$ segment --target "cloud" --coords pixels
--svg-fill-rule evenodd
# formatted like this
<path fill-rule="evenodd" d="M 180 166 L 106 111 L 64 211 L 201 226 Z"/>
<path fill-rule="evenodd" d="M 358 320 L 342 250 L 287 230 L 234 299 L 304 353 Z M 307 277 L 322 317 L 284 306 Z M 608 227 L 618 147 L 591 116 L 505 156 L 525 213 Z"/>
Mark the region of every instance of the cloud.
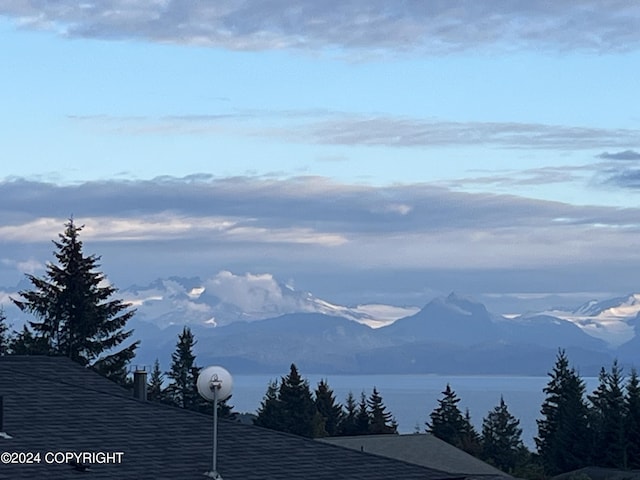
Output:
<path fill-rule="evenodd" d="M 234 135 L 283 139 L 295 143 L 348 146 L 380 146 L 396 148 L 417 148 L 463 146 L 490 146 L 500 148 L 531 149 L 580 150 L 609 147 L 625 148 L 631 145 L 640 143 L 640 130 L 629 129 L 602 128 L 530 123 L 506 122 L 458 122 L 446 120 L 376 114 L 351 114 L 335 111 L 302 110 L 298 111 L 261 111 L 251 110 L 227 115 L 211 116 L 204 115 L 161 117 L 146 117 L 72 116 L 73 120 L 113 133 L 133 135 Z M 262 127 L 264 118 L 270 118 L 278 126 L 269 128 Z M 629 156 L 635 154 L 631 149 L 614 155 Z M 344 157 L 327 157 L 318 160 L 342 160 Z"/>
<path fill-rule="evenodd" d="M 0 259 L 0 264 L 12 268 L 14 268 L 21 273 L 30 274 L 37 274 L 45 270 L 46 266 L 43 262 L 33 258 L 30 258 L 23 261 L 17 261 L 13 259 L 5 258 Z"/>
<path fill-rule="evenodd" d="M 267 272 L 270 276 L 220 278 L 218 288 L 233 288 L 240 301 L 250 285 L 259 286 L 245 301 L 256 305 L 260 297 L 278 295 L 273 278 L 292 278 L 303 289 L 325 297 L 327 289 L 366 290 L 381 284 L 412 289 L 454 288 L 463 289 L 477 271 L 492 272 L 476 282 L 488 291 L 499 291 L 496 283 L 523 290 L 523 282 L 508 281 L 504 278 L 519 278 L 534 268 L 537 272 L 560 271 L 562 277 L 589 278 L 597 291 L 614 288 L 604 281 L 613 270 L 618 283 L 633 276 L 640 266 L 640 209 L 579 206 L 506 195 L 456 192 L 444 187 L 420 183 L 379 187 L 339 183 L 320 177 L 275 178 L 257 177 L 216 178 L 204 174 L 181 178 L 165 177 L 141 181 L 118 180 L 62 185 L 17 179 L 0 183 L 0 241 L 6 261 L 0 262 L 0 285 L 16 285 L 22 275 L 16 268 L 19 264 L 35 266 L 53 260 L 51 240 L 56 238 L 71 210 L 77 222 L 86 226 L 81 235 L 87 252 L 101 255 L 101 268 L 115 285 L 144 284 L 164 275 L 212 277 L 218 271 Z M 435 278 L 433 272 L 441 272 L 435 283 L 425 283 L 427 278 Z M 322 283 L 323 288 L 310 287 L 310 279 Z M 409 288 L 402 278 L 412 278 Z M 441 279 L 458 278 L 454 284 Z"/>
<path fill-rule="evenodd" d="M 585 181 L 592 176 L 595 172 L 599 172 L 601 168 L 601 164 L 584 164 L 586 165 L 552 166 L 519 170 L 506 170 L 498 172 L 491 172 L 477 171 L 478 175 L 474 177 L 470 177 L 454 179 L 446 183 L 449 186 L 456 188 L 473 185 L 492 185 L 509 188 L 522 186 L 539 185 L 560 184 L 572 182 L 579 180 Z"/>
<path fill-rule="evenodd" d="M 604 184 L 612 185 L 623 188 L 630 189 L 640 189 L 640 169 L 623 169 L 615 172 L 614 173 L 611 169 L 603 174 L 607 177 L 603 181 Z"/>
<path fill-rule="evenodd" d="M 625 150 L 618 152 L 614 153 L 604 152 L 598 155 L 597 154 L 597 158 L 608 160 L 618 160 L 629 161 L 640 160 L 640 153 L 633 150 Z"/>
<path fill-rule="evenodd" d="M 294 297 L 289 297 L 285 295 L 280 284 L 274 278 L 271 274 L 251 274 L 237 275 L 227 271 L 221 271 L 205 283 L 206 290 L 211 293 L 238 307 L 244 312 L 251 313 L 264 312 L 265 308 L 269 310 L 276 308 L 285 311 L 293 311 L 293 307 L 297 306 Z"/>
<path fill-rule="evenodd" d="M 310 125 L 307 131 L 308 138 L 315 143 L 337 145 L 357 145 L 403 147 L 489 145 L 506 148 L 543 149 L 588 149 L 606 146 L 624 146 L 640 142 L 640 131 L 628 129 L 614 129 L 579 127 L 557 125 L 498 122 L 467 122 L 433 121 L 420 119 L 382 116 L 366 118 L 356 116 L 349 118 L 340 118 Z"/>
<path fill-rule="evenodd" d="M 586 0 L 581 2 L 507 1 L 479 2 L 472 0 L 425 2 L 418 0 L 391 2 L 384 0 L 330 0 L 319 2 L 308 0 L 266 0 L 251 2 L 224 0 L 214 2 L 158 0 L 146 2 L 132 2 L 125 0 L 106 0 L 98 2 L 67 0 L 34 3 L 23 0 L 12 0 L 1 4 L 0 14 L 13 18 L 24 28 L 52 29 L 65 36 L 110 39 L 139 39 L 157 42 L 202 45 L 238 50 L 296 49 L 303 50 L 339 49 L 372 53 L 385 52 L 413 52 L 436 54 L 472 50 L 533 48 L 559 51 L 576 50 L 601 52 L 635 50 L 640 43 L 637 26 L 640 15 L 640 7 L 635 3 L 622 0 Z"/>

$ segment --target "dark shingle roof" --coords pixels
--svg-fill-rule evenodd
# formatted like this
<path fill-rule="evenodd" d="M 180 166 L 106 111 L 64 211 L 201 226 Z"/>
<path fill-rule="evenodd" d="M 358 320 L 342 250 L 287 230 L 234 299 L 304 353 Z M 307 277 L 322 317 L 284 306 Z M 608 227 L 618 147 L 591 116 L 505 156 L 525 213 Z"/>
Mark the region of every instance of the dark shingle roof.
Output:
<path fill-rule="evenodd" d="M 401 460 L 418 465 L 426 466 L 457 475 L 463 475 L 490 478 L 488 477 L 507 479 L 512 477 L 496 468 L 430 434 L 412 434 L 410 435 L 371 435 L 347 437 L 334 437 L 319 440 L 331 444 Z"/>
<path fill-rule="evenodd" d="M 61 479 L 177 480 L 204 479 L 203 473 L 210 470 L 212 455 L 212 418 L 208 416 L 159 404 L 134 399 L 128 391 L 65 358 L 8 356 L 0 358 L 0 393 L 4 401 L 4 432 L 11 435 L 11 439 L 0 438 L 0 452 L 40 452 L 42 463 L 29 465 L 0 465 L 0 479 Z M 222 420 L 219 425 L 218 469 L 224 480 L 283 479 L 325 480 L 444 479 L 452 476 L 439 471 L 256 427 Z M 122 464 L 93 464 L 88 472 L 77 472 L 68 464 L 46 464 L 42 457 L 45 452 L 123 452 Z"/>

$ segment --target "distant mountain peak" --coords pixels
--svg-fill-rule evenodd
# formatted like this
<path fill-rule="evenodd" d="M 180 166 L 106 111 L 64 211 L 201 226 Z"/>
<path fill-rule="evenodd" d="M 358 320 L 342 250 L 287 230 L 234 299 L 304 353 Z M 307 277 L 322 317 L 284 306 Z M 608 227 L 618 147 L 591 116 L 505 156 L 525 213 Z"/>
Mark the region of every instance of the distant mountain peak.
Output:
<path fill-rule="evenodd" d="M 134 286 L 120 291 L 124 300 L 137 308 L 137 316 L 162 328 L 174 324 L 205 324 L 222 326 L 238 321 L 253 321 L 276 317 L 284 314 L 313 313 L 340 317 L 373 327 L 378 327 L 389 324 L 398 318 L 415 313 L 417 309 L 374 305 L 360 305 L 356 307 L 348 307 L 334 304 L 316 297 L 310 292 L 296 290 L 291 284 L 280 282 L 270 274 L 237 274 L 227 271 L 222 271 L 205 280 L 195 277 L 188 278 L 174 277 L 156 279 L 147 286 Z"/>

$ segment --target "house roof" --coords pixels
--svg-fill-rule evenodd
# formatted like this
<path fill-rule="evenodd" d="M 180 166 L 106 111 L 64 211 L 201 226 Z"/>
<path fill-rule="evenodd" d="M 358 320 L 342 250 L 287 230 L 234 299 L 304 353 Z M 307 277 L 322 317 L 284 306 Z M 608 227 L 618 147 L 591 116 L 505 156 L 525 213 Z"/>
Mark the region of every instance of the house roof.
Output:
<path fill-rule="evenodd" d="M 640 479 L 640 470 L 621 470 L 599 467 L 587 467 L 568 472 L 552 477 L 552 480 L 567 480 L 579 478 L 587 478 L 593 480 L 636 480 Z"/>
<path fill-rule="evenodd" d="M 43 478 L 51 479 L 185 480 L 206 478 L 203 474 L 211 469 L 213 424 L 210 416 L 151 402 L 135 399 L 130 392 L 91 371 L 64 358 L 37 356 L 0 356 L 0 394 L 3 398 L 3 431 L 13 438 L 0 438 L 0 452 L 28 452 L 40 454 L 40 463 L 24 465 L 12 464 L 0 465 L 0 480 L 12 480 Z M 225 480 L 281 479 L 328 480 L 384 479 L 429 480 L 453 478 L 446 473 L 433 469 L 253 426 L 221 420 L 219 424 L 218 471 Z M 91 464 L 89 471 L 79 472 L 67 463 L 46 463 L 45 452 L 91 452 L 122 453 L 122 463 Z"/>
<path fill-rule="evenodd" d="M 401 460 L 418 465 L 426 466 L 456 475 L 479 477 L 490 477 L 513 478 L 504 472 L 453 446 L 430 434 L 412 434 L 410 435 L 375 435 L 344 437 L 334 437 L 321 440 L 325 442 L 363 452 L 373 453 L 387 457 Z"/>

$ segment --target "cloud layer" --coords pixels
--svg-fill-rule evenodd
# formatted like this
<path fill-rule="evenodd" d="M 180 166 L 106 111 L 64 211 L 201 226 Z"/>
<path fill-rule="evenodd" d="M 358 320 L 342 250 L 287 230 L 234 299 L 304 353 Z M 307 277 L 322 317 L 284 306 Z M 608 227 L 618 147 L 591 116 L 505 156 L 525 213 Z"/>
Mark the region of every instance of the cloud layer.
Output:
<path fill-rule="evenodd" d="M 146 2 L 133 2 L 124 0 L 39 2 L 24 0 L 9 0 L 0 4 L 0 14 L 15 18 L 26 28 L 54 29 L 67 36 L 112 39 L 142 39 L 154 41 L 213 46 L 237 50 L 295 49 L 310 50 L 337 48 L 373 52 L 406 52 L 415 51 L 433 54 L 492 48 L 502 49 L 527 48 L 560 50 L 621 51 L 636 49 L 640 43 L 640 33 L 637 26 L 640 15 L 640 6 L 633 2 L 618 0 L 587 0 L 579 2 L 507 1 L 478 2 L 474 0 L 436 1 L 407 0 L 399 2 L 379 0 L 332 0 L 320 2 L 312 0 L 262 0 L 258 1 L 224 0 L 213 2 L 186 0 L 157 0 Z"/>
<path fill-rule="evenodd" d="M 237 134 L 241 136 L 274 138 L 293 143 L 348 146 L 359 146 L 407 148 L 485 146 L 500 148 L 525 149 L 585 150 L 597 148 L 627 148 L 631 145 L 640 144 L 640 131 L 636 129 L 602 128 L 515 122 L 457 122 L 435 119 L 386 115 L 349 114 L 335 111 L 257 111 L 253 110 L 224 115 L 188 115 L 180 116 L 123 118 L 104 116 L 70 116 L 72 120 L 111 133 L 133 135 L 222 135 Z M 631 149 L 615 153 L 602 152 L 598 158 L 610 160 L 632 160 L 640 158 L 640 154 Z M 275 126 L 267 128 L 263 126 L 265 119 L 276 121 Z"/>
<path fill-rule="evenodd" d="M 313 277 L 338 285 L 344 278 L 358 278 L 362 288 L 373 283 L 395 282 L 405 272 L 444 272 L 501 271 L 515 277 L 530 269 L 553 271 L 563 269 L 565 274 L 590 275 L 596 283 L 604 268 L 618 270 L 620 279 L 640 268 L 640 209 L 578 206 L 506 195 L 461 193 L 423 183 L 382 187 L 342 184 L 317 177 L 303 177 L 281 180 L 259 177 L 213 178 L 205 175 L 186 178 L 162 178 L 146 181 L 112 181 L 63 186 L 17 179 L 0 183 L 0 244 L 2 248 L 1 275 L 17 284 L 18 270 L 32 272 L 51 259 L 51 240 L 56 238 L 69 214 L 86 227 L 81 234 L 89 252 L 101 253 L 108 275 L 124 286 L 165 275 L 198 276 L 206 278 L 224 269 L 237 273 L 253 272 L 261 282 L 274 274 L 280 278 Z M 606 278 L 602 278 L 599 291 L 606 291 Z M 373 272 L 386 272 L 378 278 L 370 278 Z M 493 291 L 487 275 L 486 291 Z"/>

